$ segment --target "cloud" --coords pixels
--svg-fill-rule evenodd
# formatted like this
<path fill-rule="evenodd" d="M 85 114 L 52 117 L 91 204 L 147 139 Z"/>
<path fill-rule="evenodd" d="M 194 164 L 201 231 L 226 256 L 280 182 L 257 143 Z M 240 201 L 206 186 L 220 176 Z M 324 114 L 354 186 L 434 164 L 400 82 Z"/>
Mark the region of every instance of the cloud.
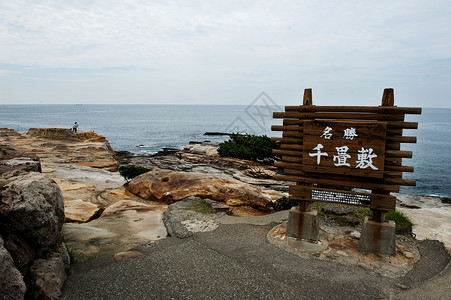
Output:
<path fill-rule="evenodd" d="M 245 1 L 142 1 L 138 0 L 118 1 L 26 1 L 20 0 L 12 1 L 0 0 L 0 63 L 19 66 L 36 66 L 49 78 L 73 80 L 77 79 L 109 76 L 117 79 L 126 78 L 123 84 L 127 89 L 127 81 L 174 83 L 190 93 L 190 97 L 211 97 L 215 89 L 233 95 L 231 88 L 238 89 L 243 98 L 250 99 L 263 90 L 272 91 L 282 98 L 291 97 L 304 87 L 315 86 L 331 89 L 341 85 L 348 90 L 377 86 L 384 83 L 405 87 L 412 79 L 427 76 L 439 88 L 449 74 L 449 62 L 442 67 L 439 62 L 450 60 L 451 46 L 450 5 L 448 0 L 423 1 L 419 0 L 401 1 Z M 22 78 L 39 76 L 39 70 L 34 73 L 18 68 Z M 18 78 L 18 73 L 4 73 L 3 77 Z M 164 89 L 159 88 L 159 97 L 166 97 Z M 193 86 L 203 90 L 194 91 Z"/>

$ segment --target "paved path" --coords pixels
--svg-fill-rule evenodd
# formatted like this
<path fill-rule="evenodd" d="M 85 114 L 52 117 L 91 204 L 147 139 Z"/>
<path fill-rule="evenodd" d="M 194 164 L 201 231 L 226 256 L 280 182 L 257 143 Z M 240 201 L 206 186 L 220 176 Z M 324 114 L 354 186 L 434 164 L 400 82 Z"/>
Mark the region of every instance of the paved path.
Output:
<path fill-rule="evenodd" d="M 266 235 L 273 225 L 230 224 L 221 226 L 213 232 L 195 234 L 188 239 L 167 238 L 159 241 L 153 246 L 141 246 L 134 249 L 144 254 L 139 257 L 116 263 L 111 256 L 99 258 L 75 265 L 64 287 L 62 299 L 385 299 L 392 299 L 401 290 L 396 286 L 397 282 L 408 286 L 405 280 L 412 282 L 419 278 L 423 282 L 438 274 L 438 269 L 442 270 L 450 260 L 448 254 L 430 250 L 436 245 L 426 245 L 431 254 L 424 262 L 426 267 L 415 269 L 403 279 L 389 279 L 354 266 L 348 266 L 312 259 L 303 259 L 271 244 L 266 240 Z M 435 265 L 429 262 L 436 261 Z"/>

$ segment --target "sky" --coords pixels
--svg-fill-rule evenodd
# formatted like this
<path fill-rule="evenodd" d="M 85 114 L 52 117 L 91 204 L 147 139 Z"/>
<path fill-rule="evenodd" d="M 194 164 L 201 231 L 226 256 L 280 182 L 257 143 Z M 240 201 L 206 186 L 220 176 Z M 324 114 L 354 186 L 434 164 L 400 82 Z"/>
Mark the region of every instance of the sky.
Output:
<path fill-rule="evenodd" d="M 278 105 L 300 105 L 304 88 L 312 88 L 314 105 L 380 105 L 383 88 L 395 88 L 395 106 L 451 107 L 451 0 L 408 0 L 270 1 L 206 1 L 74 0 L 55 1 L 49 0 L 0 0 L 0 104 L 230 104 L 249 105 L 264 91 Z"/>

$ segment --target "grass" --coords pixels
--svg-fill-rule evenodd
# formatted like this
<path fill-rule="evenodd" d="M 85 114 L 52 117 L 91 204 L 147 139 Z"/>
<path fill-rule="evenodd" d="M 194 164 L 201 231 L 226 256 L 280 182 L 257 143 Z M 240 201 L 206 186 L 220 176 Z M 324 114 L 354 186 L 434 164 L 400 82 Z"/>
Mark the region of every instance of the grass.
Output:
<path fill-rule="evenodd" d="M 76 248 L 72 245 L 67 245 L 67 248 L 70 259 L 70 263 L 73 264 L 81 262 L 86 260 L 85 257 L 86 257 L 83 252 L 82 250 Z"/>
<path fill-rule="evenodd" d="M 68 255 L 69 253 L 70 261 L 71 265 L 77 263 L 86 261 L 97 258 L 100 256 L 98 255 L 87 255 L 81 250 L 77 248 L 72 245 L 67 245 Z"/>
<path fill-rule="evenodd" d="M 396 228 L 396 234 L 407 235 L 412 235 L 412 232 L 413 224 L 409 218 L 406 215 L 399 211 L 391 211 L 385 214 L 386 221 L 387 220 L 391 220 L 395 222 Z M 372 211 L 368 208 L 358 208 L 354 213 L 354 215 L 363 221 L 366 216 L 371 217 L 372 215 Z"/>
<path fill-rule="evenodd" d="M 191 207 L 189 208 L 190 210 L 205 214 L 211 214 L 213 211 L 212 204 L 209 202 L 203 199 L 198 199 L 200 200 L 193 200 L 193 203 Z"/>
<path fill-rule="evenodd" d="M 386 214 L 386 219 L 394 221 L 396 225 L 396 232 L 397 234 L 408 235 L 412 235 L 412 231 L 413 225 L 411 221 L 406 215 L 399 211 L 391 211 Z"/>

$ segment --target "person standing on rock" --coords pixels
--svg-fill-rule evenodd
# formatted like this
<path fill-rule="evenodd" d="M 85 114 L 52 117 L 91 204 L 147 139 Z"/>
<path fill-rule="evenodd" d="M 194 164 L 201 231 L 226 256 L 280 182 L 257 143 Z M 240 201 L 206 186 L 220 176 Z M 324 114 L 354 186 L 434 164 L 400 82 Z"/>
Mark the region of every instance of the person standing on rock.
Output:
<path fill-rule="evenodd" d="M 78 129 L 78 125 L 79 126 L 77 122 L 75 122 L 72 128 L 74 133 L 76 133 Z"/>

